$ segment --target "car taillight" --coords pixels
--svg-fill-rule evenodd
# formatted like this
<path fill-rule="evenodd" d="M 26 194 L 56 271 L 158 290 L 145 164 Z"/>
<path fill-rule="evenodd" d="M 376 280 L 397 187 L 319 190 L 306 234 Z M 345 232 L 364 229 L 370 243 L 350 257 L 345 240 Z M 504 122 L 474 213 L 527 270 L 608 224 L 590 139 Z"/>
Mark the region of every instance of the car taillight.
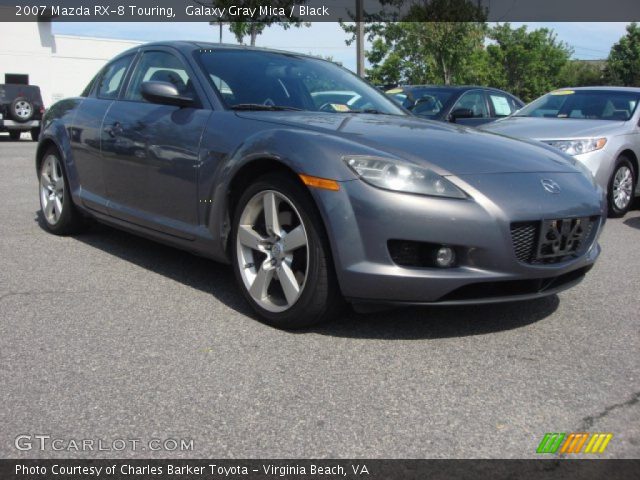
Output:
<path fill-rule="evenodd" d="M 44 114 L 46 110 L 44 106 L 41 106 L 40 109 L 40 113 L 43 114 Z"/>

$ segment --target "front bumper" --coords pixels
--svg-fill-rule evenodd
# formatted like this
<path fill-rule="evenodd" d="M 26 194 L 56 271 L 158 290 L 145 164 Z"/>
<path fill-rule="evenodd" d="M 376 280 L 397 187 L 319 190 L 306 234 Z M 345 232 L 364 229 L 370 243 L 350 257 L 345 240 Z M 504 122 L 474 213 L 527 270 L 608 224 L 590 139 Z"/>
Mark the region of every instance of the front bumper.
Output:
<path fill-rule="evenodd" d="M 597 193 L 585 178 L 578 174 L 541 174 L 541 178 L 553 178 L 567 187 L 564 197 L 547 194 L 541 191 L 539 174 L 499 174 L 450 179 L 472 196 L 470 200 L 455 200 L 396 193 L 374 188 L 359 180 L 342 182 L 339 192 L 314 190 L 328 232 L 342 295 L 355 302 L 464 304 L 507 301 L 534 298 L 555 293 L 578 283 L 594 263 L 601 252 L 597 240 L 605 218 L 606 204 L 601 189 Z M 547 264 L 529 264 L 518 261 L 511 236 L 511 224 L 515 222 L 577 217 L 599 216 L 591 245 L 580 256 L 561 263 Z M 461 247 L 465 253 L 459 265 L 453 268 L 431 268 L 403 267 L 393 262 L 387 242 L 395 239 Z M 491 197 L 482 194 L 481 190 L 493 192 Z"/>
<path fill-rule="evenodd" d="M 0 131 L 29 131 L 34 128 L 40 128 L 40 120 L 33 120 L 25 122 L 18 122 L 11 120 L 0 120 Z"/>
<path fill-rule="evenodd" d="M 615 159 L 615 154 L 610 152 L 606 145 L 603 149 L 575 156 L 574 158 L 588 168 L 592 173 L 597 184 L 601 186 L 605 190 L 607 190 L 610 177 L 614 167 Z"/>

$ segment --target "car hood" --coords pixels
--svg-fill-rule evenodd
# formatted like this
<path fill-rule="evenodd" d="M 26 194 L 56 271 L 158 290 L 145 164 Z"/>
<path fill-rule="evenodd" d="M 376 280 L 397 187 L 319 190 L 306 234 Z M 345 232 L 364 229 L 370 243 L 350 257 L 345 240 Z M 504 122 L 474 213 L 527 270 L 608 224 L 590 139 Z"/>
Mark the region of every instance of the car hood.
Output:
<path fill-rule="evenodd" d="M 460 175 L 535 172 L 577 172 L 568 159 L 551 148 L 454 125 L 420 119 L 410 116 L 399 116 L 368 114 L 336 114 L 317 112 L 287 112 L 237 112 L 238 116 L 263 122 L 329 133 L 386 154 L 429 167 L 441 175 Z"/>
<path fill-rule="evenodd" d="M 483 130 L 519 138 L 529 138 L 539 140 L 547 140 L 581 138 L 596 136 L 605 136 L 610 134 L 619 133 L 625 122 L 604 120 L 572 119 L 542 118 L 536 117 L 510 117 L 479 127 Z"/>

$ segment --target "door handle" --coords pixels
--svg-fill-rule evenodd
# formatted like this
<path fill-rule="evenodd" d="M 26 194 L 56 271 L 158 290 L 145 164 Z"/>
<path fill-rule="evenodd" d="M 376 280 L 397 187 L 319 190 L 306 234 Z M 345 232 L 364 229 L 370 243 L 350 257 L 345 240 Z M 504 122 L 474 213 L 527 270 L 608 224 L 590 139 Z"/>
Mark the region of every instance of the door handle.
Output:
<path fill-rule="evenodd" d="M 104 130 L 110 137 L 115 138 L 118 134 L 122 133 L 123 129 L 121 123 L 116 121 L 112 125 L 105 128 Z"/>

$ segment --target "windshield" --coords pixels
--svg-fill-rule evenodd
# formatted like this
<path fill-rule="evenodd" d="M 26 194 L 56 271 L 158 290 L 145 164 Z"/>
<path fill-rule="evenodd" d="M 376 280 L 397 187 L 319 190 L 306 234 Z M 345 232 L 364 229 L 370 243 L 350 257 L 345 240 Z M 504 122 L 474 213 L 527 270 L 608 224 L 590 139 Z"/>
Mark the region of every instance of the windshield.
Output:
<path fill-rule="evenodd" d="M 630 119 L 637 106 L 640 94 L 632 92 L 597 90 L 557 90 L 541 97 L 517 112 L 515 116 L 524 117 L 559 118 L 625 121 Z"/>
<path fill-rule="evenodd" d="M 453 94 L 452 90 L 445 89 L 423 88 L 416 88 L 405 91 L 399 88 L 386 91 L 387 96 L 406 108 L 410 110 L 413 114 L 429 118 L 438 116 L 450 100 Z"/>
<path fill-rule="evenodd" d="M 249 50 L 221 49 L 200 52 L 201 64 L 214 87 L 229 108 L 265 110 L 271 109 L 317 111 L 332 113 L 342 113 L 359 112 L 405 115 L 404 111 L 382 93 L 350 72 L 328 61 L 290 54 Z"/>
<path fill-rule="evenodd" d="M 410 109 L 416 115 L 427 117 L 434 117 L 439 114 L 452 96 L 453 92 L 449 90 L 439 89 L 420 89 L 413 92 L 415 103 Z"/>

